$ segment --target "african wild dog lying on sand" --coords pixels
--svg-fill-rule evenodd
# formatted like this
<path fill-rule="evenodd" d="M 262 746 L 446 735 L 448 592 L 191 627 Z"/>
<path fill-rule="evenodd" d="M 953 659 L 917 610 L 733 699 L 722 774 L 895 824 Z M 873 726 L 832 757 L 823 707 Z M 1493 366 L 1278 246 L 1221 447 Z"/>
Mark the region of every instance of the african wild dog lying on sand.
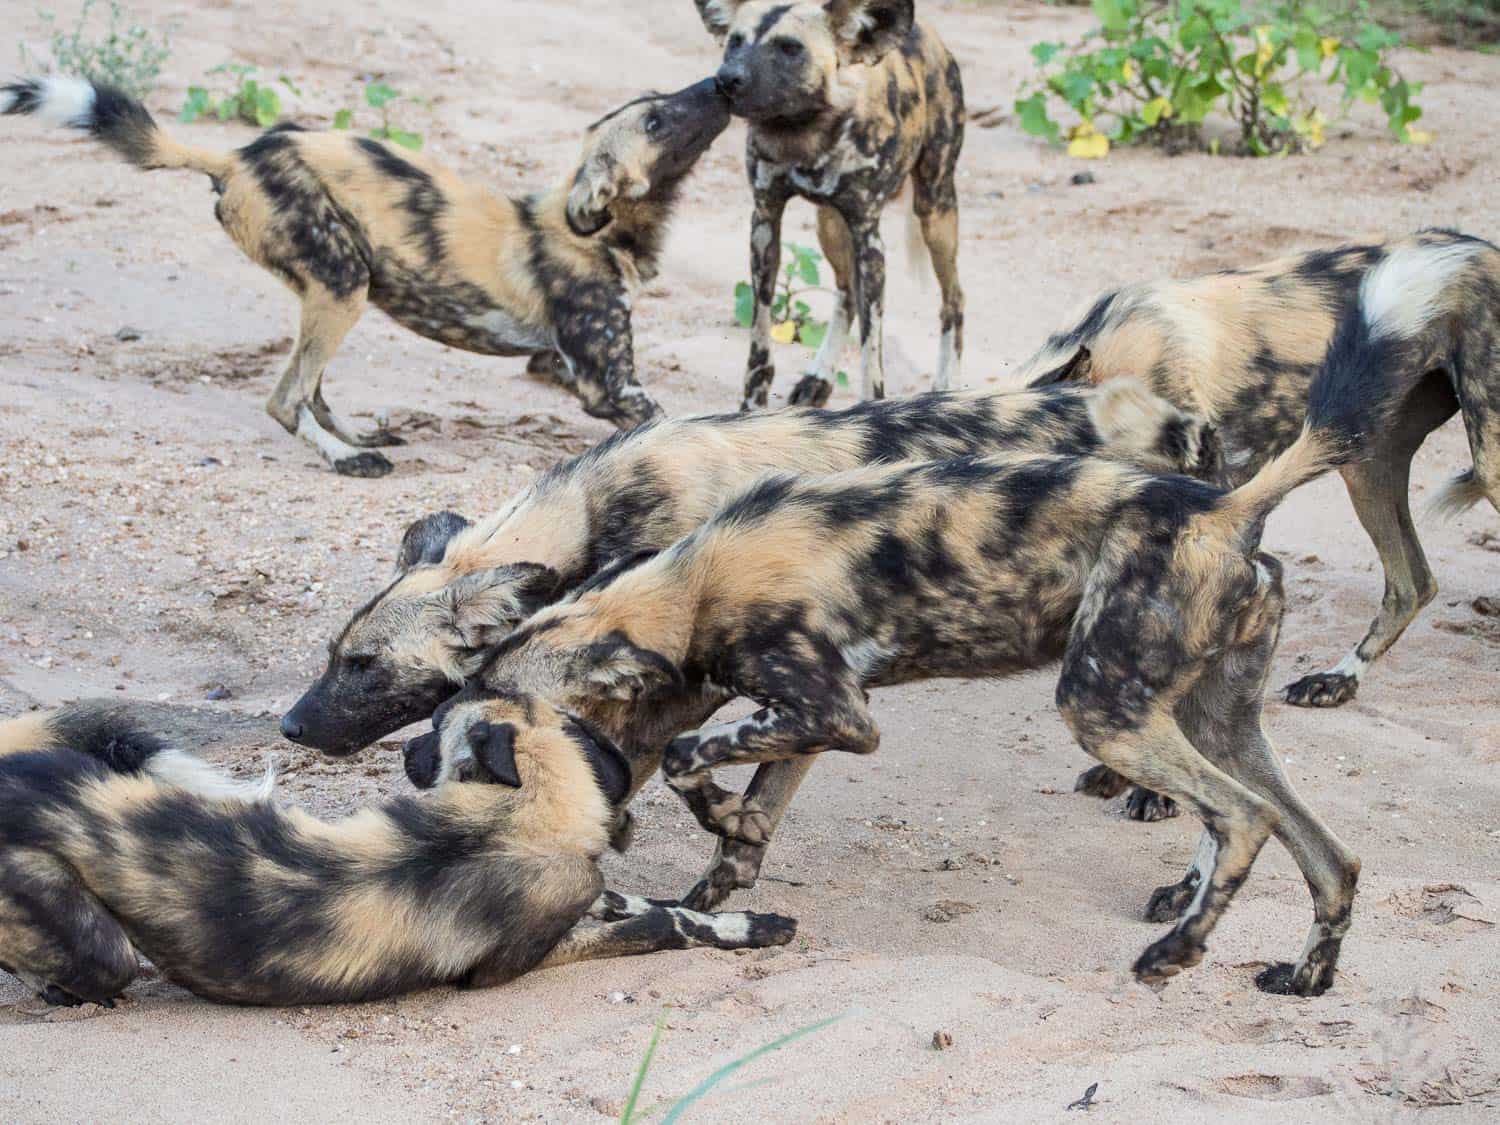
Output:
<path fill-rule="evenodd" d="M 1474 466 L 1452 483 L 1435 504 L 1455 513 L 1486 499 L 1500 508 L 1500 250 L 1485 241 L 1448 231 L 1429 231 L 1377 245 L 1341 247 L 1193 279 L 1130 286 L 1099 298 L 1072 330 L 1053 336 L 1024 370 L 1034 386 L 1071 380 L 1098 383 L 1123 375 L 1146 379 L 1157 393 L 1214 421 L 1223 437 L 1228 483 L 1243 481 L 1296 439 L 1306 413 L 1309 385 L 1339 326 L 1362 296 L 1379 300 L 1381 286 L 1415 286 L 1430 292 L 1429 316 L 1389 343 L 1377 361 L 1404 365 L 1396 377 L 1409 390 L 1363 458 L 1341 469 L 1358 517 L 1374 543 L 1385 573 L 1385 594 L 1379 612 L 1363 639 L 1334 669 L 1304 677 L 1284 688 L 1286 701 L 1299 706 L 1337 706 L 1355 697 L 1363 674 L 1396 640 L 1437 591 L 1407 507 L 1410 460 L 1430 432 L 1461 410 Z M 1384 374 L 1373 369 L 1366 378 L 1373 394 Z"/>
<path fill-rule="evenodd" d="M 1197 422 L 1135 384 L 1082 393 L 1073 388 L 1014 394 L 936 394 L 859 406 L 846 411 L 792 411 L 665 420 L 615 438 L 551 470 L 499 511 L 475 526 L 449 512 L 414 523 L 402 540 L 396 580 L 354 616 L 331 647 L 326 671 L 284 718 L 282 730 L 290 740 L 334 753 L 351 753 L 431 712 L 483 663 L 484 652 L 531 612 L 556 599 L 620 557 L 661 549 L 701 523 L 717 506 L 766 471 L 790 466 L 824 474 L 878 461 L 1006 450 L 1103 454 L 1162 471 L 1211 472 L 1216 468 L 1216 442 Z"/>
<path fill-rule="evenodd" d="M 1156 917 L 1181 915 L 1173 930 L 1146 950 L 1134 968 L 1141 980 L 1158 983 L 1201 960 L 1209 933 L 1273 832 L 1292 852 L 1309 883 L 1316 911 L 1311 936 L 1298 963 L 1274 965 L 1257 978 L 1265 990 L 1312 995 L 1328 989 L 1352 907 L 1359 862 L 1295 795 L 1261 727 L 1262 692 L 1284 609 L 1280 563 L 1257 550 L 1266 517 L 1289 491 L 1359 452 L 1409 390 L 1410 369 L 1395 362 L 1433 313 L 1438 278 L 1404 271 L 1398 259 L 1374 280 L 1372 300 L 1345 317 L 1313 389 L 1303 436 L 1234 492 L 1094 458 L 1004 456 L 866 468 L 825 478 L 775 475 L 751 487 L 683 540 L 645 561 L 624 560 L 561 603 L 538 612 L 500 644 L 459 700 L 498 690 L 528 691 L 575 711 L 616 743 L 635 738 L 634 726 L 707 695 L 747 697 L 762 705 L 752 716 L 708 725 L 672 740 L 662 762 L 667 778 L 708 830 L 755 848 L 765 845 L 780 810 L 720 788 L 711 771 L 725 765 L 801 760 L 827 749 L 869 754 L 879 743 L 865 693 L 872 687 L 946 676 L 1005 675 L 1063 660 L 1056 700 L 1072 732 L 1088 752 L 1129 779 L 1185 803 L 1205 822 L 1206 839 L 1185 881 L 1154 894 L 1149 910 Z M 694 895 L 719 898 L 740 880 L 727 873 Z"/>
<path fill-rule="evenodd" d="M 114 713 L 101 719 L 86 706 L 0 726 L 0 965 L 56 1004 L 109 1003 L 136 977 L 144 955 L 169 979 L 203 997 L 235 1003 L 281 1005 L 365 1000 L 447 983 L 492 987 L 534 968 L 586 959 L 700 946 L 730 949 L 785 944 L 796 930 L 792 919 L 758 914 L 705 915 L 604 891 L 598 866 L 629 784 L 629 767 L 584 725 L 539 702 L 492 701 L 462 710 L 460 736 L 441 745 L 445 783 L 431 800 L 399 798 L 335 823 L 276 808 L 261 794 L 235 794 L 204 765 L 184 772 L 183 758 Z"/>
<path fill-rule="evenodd" d="M 114 89 L 71 78 L 46 78 L 0 87 L 0 112 L 31 114 L 87 132 L 139 168 L 184 168 L 209 175 L 219 195 L 215 216 L 241 250 L 288 285 L 302 301 L 300 332 L 289 364 L 266 408 L 283 427 L 310 444 L 342 475 L 383 476 L 391 462 L 368 447 L 400 443 L 386 432 L 361 433 L 329 408 L 320 392 L 324 369 L 369 302 L 417 334 L 463 350 L 492 355 L 525 355 L 555 349 L 568 368 L 568 382 L 590 414 L 630 429 L 661 412 L 635 378 L 631 322 L 631 289 L 653 275 L 680 184 L 730 119 L 713 79 L 669 95 L 648 95 L 627 103 L 589 128 L 577 170 L 554 190 L 514 200 L 465 182 L 425 157 L 360 136 L 277 126 L 235 153 L 209 151 L 180 144 L 162 132 L 142 105 Z"/>
<path fill-rule="evenodd" d="M 749 120 L 747 162 L 754 203 L 751 239 L 752 284 L 756 301 L 743 409 L 765 407 L 774 373 L 770 349 L 770 309 L 779 270 L 782 212 L 794 196 L 817 205 L 819 241 L 836 277 L 837 293 L 827 333 L 813 366 L 792 392 L 790 403 L 820 405 L 827 401 L 853 314 L 858 311 L 862 349 L 862 398 L 884 396 L 883 323 L 886 264 L 879 224 L 882 211 L 910 179 L 914 195 L 913 208 L 942 291 L 942 344 L 935 385 L 940 391 L 958 384 L 965 302 L 957 273 L 958 219 L 955 171 L 964 136 L 964 96 L 958 65 L 931 27 L 915 20 L 913 0 L 835 0 L 782 3 L 771 0 L 694 0 L 705 25 L 726 47 L 718 77 L 734 114 Z"/>

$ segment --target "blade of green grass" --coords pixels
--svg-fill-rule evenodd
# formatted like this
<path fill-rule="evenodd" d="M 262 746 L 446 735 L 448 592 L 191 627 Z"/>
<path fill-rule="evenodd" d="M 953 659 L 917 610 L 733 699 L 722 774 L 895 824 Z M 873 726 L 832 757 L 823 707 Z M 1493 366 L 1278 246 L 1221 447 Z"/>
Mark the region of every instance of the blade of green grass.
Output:
<path fill-rule="evenodd" d="M 646 1052 L 642 1059 L 620 1118 L 621 1125 L 631 1125 L 634 1118 L 635 1109 L 667 1019 L 669 1008 L 664 1007 L 657 1021 Z"/>
<path fill-rule="evenodd" d="M 735 1060 L 716 1070 L 686 1095 L 676 1102 L 663 1120 L 661 1125 L 671 1125 L 679 1120 L 685 1111 L 705 1096 L 722 1080 L 748 1064 L 801 1038 L 821 1030 L 846 1017 L 850 1012 L 845 1012 L 802 1027 Z"/>

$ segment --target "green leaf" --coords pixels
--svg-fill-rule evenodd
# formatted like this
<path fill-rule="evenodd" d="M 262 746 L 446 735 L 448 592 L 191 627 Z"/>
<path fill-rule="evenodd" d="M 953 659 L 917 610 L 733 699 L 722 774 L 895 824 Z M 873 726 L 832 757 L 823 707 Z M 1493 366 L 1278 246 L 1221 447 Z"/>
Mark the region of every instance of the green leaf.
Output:
<path fill-rule="evenodd" d="M 392 126 L 387 131 L 388 138 L 395 143 L 413 151 L 421 150 L 423 140 L 420 134 L 403 130 Z"/>
<path fill-rule="evenodd" d="M 841 370 L 836 373 L 835 382 L 840 388 L 847 388 L 850 383 L 848 372 Z"/>
<path fill-rule="evenodd" d="M 820 281 L 820 271 L 816 252 L 810 252 L 798 256 L 796 263 L 801 280 L 806 284 L 816 286 Z"/>
<path fill-rule="evenodd" d="M 1025 99 L 1019 99 L 1015 102 L 1014 107 L 1023 130 L 1032 136 L 1041 136 L 1053 141 L 1058 139 L 1060 132 L 1058 125 L 1048 116 L 1045 94 L 1038 92 Z"/>
<path fill-rule="evenodd" d="M 240 103 L 237 96 L 231 96 L 218 103 L 217 110 L 217 115 L 220 121 L 229 121 L 239 116 Z"/>
<path fill-rule="evenodd" d="M 664 1007 L 657 1021 L 646 1051 L 638 1068 L 636 1075 L 620 1118 L 620 1125 L 633 1125 L 637 1103 L 664 1029 L 670 1008 Z"/>
<path fill-rule="evenodd" d="M 256 122 L 262 127 L 268 127 L 276 123 L 281 115 L 281 105 L 279 97 L 272 87 L 261 87 L 256 100 L 255 111 Z"/>
<path fill-rule="evenodd" d="M 753 322 L 754 298 L 754 291 L 750 283 L 741 281 L 735 288 L 735 318 L 740 327 L 749 328 Z"/>
<path fill-rule="evenodd" d="M 660 1125 L 675 1125 L 689 1108 L 704 1097 L 722 1080 L 757 1059 L 782 1048 L 797 1040 L 821 1030 L 846 1017 L 846 1012 L 804 1026 L 734 1060 L 715 1071 L 674 1104 Z"/>
<path fill-rule="evenodd" d="M 1066 101 L 1075 108 L 1080 108 L 1094 90 L 1096 85 L 1095 77 L 1087 74 L 1074 72 L 1063 75 L 1061 82 L 1061 92 Z"/>
<path fill-rule="evenodd" d="M 368 105 L 377 109 L 400 97 L 400 93 L 384 82 L 368 83 L 365 88 L 365 97 Z"/>
<path fill-rule="evenodd" d="M 1040 67 L 1045 66 L 1062 51 L 1063 47 L 1060 43 L 1044 42 L 1033 45 L 1030 52 L 1035 63 Z"/>
<path fill-rule="evenodd" d="M 821 346 L 827 334 L 828 328 L 827 324 L 819 321 L 804 321 L 799 328 L 798 338 L 804 346 L 815 349 Z"/>
<path fill-rule="evenodd" d="M 348 109 L 340 109 L 335 114 L 333 120 L 333 128 L 337 130 L 347 130 L 352 127 L 353 119 L 353 111 Z"/>
<path fill-rule="evenodd" d="M 179 121 L 186 123 L 191 123 L 197 120 L 202 115 L 211 111 L 212 105 L 206 89 L 199 87 L 189 87 L 187 99 L 179 115 Z"/>
<path fill-rule="evenodd" d="M 1124 31 L 1128 25 L 1127 11 L 1133 11 L 1135 5 L 1129 0 L 1092 0 L 1092 10 L 1106 32 L 1115 32 Z"/>

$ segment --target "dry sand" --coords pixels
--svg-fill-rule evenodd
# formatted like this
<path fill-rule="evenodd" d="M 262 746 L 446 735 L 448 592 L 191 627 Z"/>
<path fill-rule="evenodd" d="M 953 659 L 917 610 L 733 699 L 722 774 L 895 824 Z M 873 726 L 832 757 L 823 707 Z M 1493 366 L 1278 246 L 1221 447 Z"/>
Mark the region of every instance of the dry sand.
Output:
<path fill-rule="evenodd" d="M 1070 791 L 1083 760 L 1052 713 L 1050 673 L 995 683 L 940 683 L 882 692 L 875 704 L 885 743 L 874 759 L 824 761 L 782 830 L 760 887 L 739 901 L 801 918 L 797 943 L 765 954 L 680 953 L 545 972 L 489 994 L 441 992 L 339 1010 L 244 1011 L 212 1007 L 160 983 L 137 986 L 121 1009 L 90 1020 L 37 1020 L 15 982 L 0 983 L 0 1117 L 13 1121 L 267 1119 L 600 1121 L 617 1112 L 659 1010 L 672 1009 L 645 1102 L 683 1093 L 717 1065 L 806 1022 L 845 1011 L 843 1022 L 751 1067 L 696 1114 L 699 1121 L 1073 1120 L 1064 1107 L 1099 1082 L 1094 1120 L 1368 1121 L 1428 1112 L 1447 1122 L 1492 1120 L 1500 1103 L 1500 623 L 1470 606 L 1498 589 L 1500 520 L 1488 507 L 1423 534 L 1443 591 L 1349 707 L 1327 714 L 1269 705 L 1268 724 L 1298 785 L 1365 861 L 1359 905 L 1336 990 L 1316 1001 L 1264 997 L 1250 983 L 1258 964 L 1299 951 L 1310 902 L 1285 852 L 1269 846 L 1201 965 L 1158 995 L 1132 983 L 1125 970 L 1157 930 L 1138 919 L 1150 888 L 1178 877 L 1197 833 L 1188 818 L 1144 827 Z M 356 413 L 389 409 L 412 440 L 385 481 L 337 479 L 260 410 L 294 325 L 294 301 L 221 236 L 201 177 L 134 172 L 28 122 L 5 122 L 0 220 L 0 710 L 102 693 L 191 704 L 220 684 L 230 692 L 216 757 L 250 773 L 279 745 L 271 725 L 227 721 L 282 711 L 318 671 L 323 642 L 385 578 L 406 521 L 444 505 L 475 515 L 496 506 L 536 471 L 606 435 L 563 394 L 523 379 L 522 363 L 449 352 L 369 315 L 331 366 L 329 400 Z M 1096 185 L 1069 186 L 1077 165 L 1006 126 L 971 130 L 961 172 L 971 384 L 1000 380 L 1078 302 L 1110 283 L 1243 263 L 1290 250 L 1443 223 L 1498 236 L 1500 58 L 1440 50 L 1410 58 L 1437 141 L 1423 149 L 1392 147 L 1371 112 L 1357 112 L 1317 157 L 1256 162 L 1124 152 L 1096 167 Z M 300 117 L 317 122 L 357 97 L 351 61 L 433 101 L 404 115 L 436 155 L 507 192 L 540 187 L 567 167 L 582 125 L 644 86 L 677 87 L 712 70 L 716 54 L 685 0 L 555 3 L 384 0 L 359 6 L 138 2 L 134 9 L 179 24 L 169 76 L 151 103 L 170 118 L 188 83 L 229 54 L 301 80 Z M 745 273 L 748 203 L 736 127 L 694 178 L 661 276 L 637 302 L 642 377 L 674 413 L 733 405 L 748 341 L 730 322 L 731 288 Z M 1273 519 L 1265 543 L 1288 561 L 1292 601 L 1274 682 L 1332 663 L 1359 634 L 1381 595 L 1381 574 L 1336 479 L 1297 493 Z M 1076 11 L 924 1 L 963 64 L 972 107 L 1009 106 L 1033 41 L 1083 27 Z M 686 891 L 711 851 L 682 808 L 654 781 L 643 795 L 635 850 L 608 865 L 615 886 L 662 895 Z M 402 787 L 392 744 L 347 764 L 281 746 L 289 796 L 325 812 Z M 936 295 L 896 267 L 889 306 L 892 390 L 923 388 L 936 361 Z M 1417 499 L 1469 462 L 1460 431 L 1450 424 L 1417 458 Z M 44 36 L 30 0 L 4 0 L 0 20 L 34 44 Z M 248 129 L 176 126 L 199 144 L 242 144 Z M 811 211 L 795 208 L 786 234 L 811 241 Z M 778 390 L 793 384 L 797 353 L 787 348 Z"/>

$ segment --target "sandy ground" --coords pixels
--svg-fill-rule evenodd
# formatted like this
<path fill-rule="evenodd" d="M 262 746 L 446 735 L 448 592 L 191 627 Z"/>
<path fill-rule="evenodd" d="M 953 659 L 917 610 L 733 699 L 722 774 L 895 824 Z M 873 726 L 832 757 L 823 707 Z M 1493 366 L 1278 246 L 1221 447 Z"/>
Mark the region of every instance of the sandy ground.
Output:
<path fill-rule="evenodd" d="M 797 943 L 765 954 L 680 953 L 545 972 L 489 994 L 434 993 L 342 1010 L 246 1011 L 213 1007 L 159 983 L 137 986 L 121 1009 L 90 1020 L 39 1019 L 14 981 L 0 982 L 0 1116 L 12 1121 L 266 1119 L 599 1121 L 617 1113 L 659 1011 L 672 1009 L 645 1103 L 682 1094 L 720 1063 L 813 1020 L 845 1012 L 840 1023 L 750 1067 L 696 1113 L 700 1121 L 1070 1121 L 1064 1107 L 1098 1082 L 1093 1119 L 1371 1120 L 1440 1113 L 1442 1121 L 1492 1120 L 1500 1101 L 1500 678 L 1500 624 L 1471 605 L 1498 592 L 1500 520 L 1487 508 L 1423 534 L 1443 591 L 1349 708 L 1329 714 L 1269 705 L 1268 723 L 1298 784 L 1365 861 L 1359 906 L 1336 991 L 1308 1002 L 1260 995 L 1250 982 L 1257 965 L 1299 951 L 1310 903 L 1286 853 L 1269 847 L 1199 967 L 1157 995 L 1129 981 L 1127 967 L 1155 930 L 1138 919 L 1150 888 L 1178 877 L 1197 832 L 1187 818 L 1145 827 L 1070 791 L 1082 759 L 1051 710 L 1051 675 L 892 689 L 875 702 L 885 744 L 873 760 L 825 760 L 781 831 L 763 882 L 743 903 L 800 917 Z M 412 440 L 385 481 L 337 479 L 261 412 L 294 322 L 294 303 L 271 277 L 243 261 L 214 226 L 206 183 L 188 174 L 141 175 L 29 123 L 6 121 L 0 212 L 0 706 L 9 712 L 93 693 L 188 704 L 228 692 L 204 724 L 217 758 L 248 774 L 280 752 L 289 796 L 321 811 L 340 811 L 403 785 L 393 743 L 342 765 L 279 743 L 271 723 L 316 673 L 324 641 L 386 577 L 405 522 L 444 505 L 475 515 L 495 507 L 541 467 L 606 435 L 564 395 L 522 378 L 522 363 L 453 353 L 368 316 L 331 367 L 329 399 L 354 413 L 388 410 Z M 1000 380 L 1074 305 L 1102 286 L 1441 223 L 1498 235 L 1500 59 L 1441 50 L 1403 60 L 1425 82 L 1431 147 L 1392 147 L 1370 113 L 1355 113 L 1316 158 L 1255 162 L 1125 152 L 1094 168 L 1097 184 L 1071 186 L 1077 166 L 1004 125 L 971 129 L 961 172 L 970 383 Z M 437 155 L 506 192 L 539 187 L 568 167 L 582 125 L 644 86 L 677 87 L 712 70 L 716 54 L 685 0 L 555 3 L 377 0 L 356 7 L 145 0 L 134 8 L 179 25 L 169 75 L 152 104 L 171 117 L 188 83 L 228 54 L 300 79 L 299 118 L 323 123 L 358 95 L 350 61 L 433 103 L 404 114 Z M 749 202 L 736 127 L 694 178 L 662 274 L 637 304 L 642 377 L 674 413 L 734 404 L 748 340 L 730 321 L 732 285 L 743 277 Z M 1265 543 L 1288 560 L 1292 601 L 1275 681 L 1333 662 L 1360 633 L 1381 593 L 1380 572 L 1336 479 L 1301 490 L 1273 519 Z M 923 6 L 960 56 L 973 108 L 1009 105 L 1033 41 L 1082 27 L 1076 12 L 927 1 Z M 608 869 L 622 890 L 685 892 L 712 849 L 655 781 L 642 796 L 636 849 Z M 936 294 L 894 268 L 889 329 L 893 390 L 924 387 L 936 358 Z M 1448 426 L 1418 456 L 1417 498 L 1468 462 L 1460 431 Z M 4 0 L 3 24 L 36 43 L 43 33 L 30 1 Z M 199 144 L 242 144 L 249 130 L 205 124 L 179 129 Z M 793 210 L 787 236 L 811 241 L 811 212 Z M 791 386 L 799 356 L 785 349 L 779 391 Z"/>

